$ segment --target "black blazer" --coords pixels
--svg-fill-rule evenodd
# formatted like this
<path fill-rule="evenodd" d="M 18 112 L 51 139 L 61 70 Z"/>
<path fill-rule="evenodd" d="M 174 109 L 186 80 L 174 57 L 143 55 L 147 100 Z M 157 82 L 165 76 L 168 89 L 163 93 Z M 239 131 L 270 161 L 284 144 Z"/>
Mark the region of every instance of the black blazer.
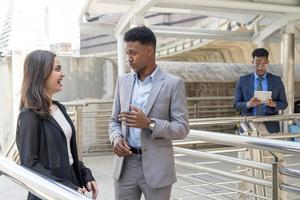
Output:
<path fill-rule="evenodd" d="M 72 130 L 72 135 L 70 143 L 71 151 L 74 160 L 73 167 L 80 185 L 76 185 L 72 178 L 72 173 L 69 161 L 67 146 L 67 141 L 64 132 L 54 118 L 51 116 L 47 119 L 43 119 L 31 110 L 26 108 L 22 109 L 19 115 L 17 124 L 16 141 L 20 157 L 21 164 L 52 179 L 61 183 L 75 190 L 78 190 L 78 186 L 85 186 L 87 182 L 94 180 L 91 171 L 83 165 L 83 162 L 79 161 L 76 143 L 75 128 L 64 106 L 56 101 L 52 102 L 58 106 L 71 126 Z M 38 198 L 29 193 L 28 199 L 38 199 Z"/>

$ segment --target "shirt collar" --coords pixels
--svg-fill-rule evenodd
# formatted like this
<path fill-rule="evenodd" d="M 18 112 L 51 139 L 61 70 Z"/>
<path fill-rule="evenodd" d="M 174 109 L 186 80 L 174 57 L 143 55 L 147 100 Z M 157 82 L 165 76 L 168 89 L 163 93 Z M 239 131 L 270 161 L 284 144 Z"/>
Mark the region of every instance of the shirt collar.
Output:
<path fill-rule="evenodd" d="M 256 73 L 255 71 L 254 74 L 255 79 L 256 81 L 259 77 Z M 263 76 L 263 77 L 261 78 L 266 79 L 267 71 Z"/>
<path fill-rule="evenodd" d="M 152 82 L 156 76 L 158 70 L 158 66 L 156 66 L 156 69 L 151 73 L 153 74 L 151 74 L 145 78 L 145 80 L 148 79 L 146 80 L 150 79 Z M 140 80 L 138 78 L 138 74 L 136 73 L 134 73 L 134 76 L 135 80 Z"/>

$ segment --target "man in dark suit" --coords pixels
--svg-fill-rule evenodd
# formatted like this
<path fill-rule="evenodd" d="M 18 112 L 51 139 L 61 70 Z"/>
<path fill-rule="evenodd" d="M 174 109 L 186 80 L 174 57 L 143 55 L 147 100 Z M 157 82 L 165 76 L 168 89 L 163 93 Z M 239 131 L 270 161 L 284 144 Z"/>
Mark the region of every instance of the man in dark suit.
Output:
<path fill-rule="evenodd" d="M 267 68 L 269 63 L 268 57 L 269 53 L 266 49 L 262 48 L 256 48 L 252 53 L 252 63 L 255 69 L 254 72 L 240 77 L 239 81 L 238 81 L 236 86 L 235 93 L 234 108 L 241 112 L 241 116 L 277 115 L 279 110 L 283 110 L 288 106 L 284 86 L 280 77 L 267 72 Z M 272 91 L 271 99 L 264 103 L 262 102 L 254 96 L 254 90 L 268 91 Z M 265 125 L 268 132 L 271 133 L 279 132 L 280 130 L 278 122 L 264 122 Z"/>

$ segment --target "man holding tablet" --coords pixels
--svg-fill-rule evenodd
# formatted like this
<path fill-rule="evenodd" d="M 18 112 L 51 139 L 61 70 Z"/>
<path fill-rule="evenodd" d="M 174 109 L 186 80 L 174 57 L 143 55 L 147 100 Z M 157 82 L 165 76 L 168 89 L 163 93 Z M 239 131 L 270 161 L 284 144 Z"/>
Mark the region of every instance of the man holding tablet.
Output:
<path fill-rule="evenodd" d="M 236 86 L 235 93 L 234 108 L 241 112 L 241 116 L 260 116 L 277 115 L 279 111 L 284 109 L 288 106 L 287 102 L 284 85 L 280 77 L 266 71 L 269 63 L 268 57 L 269 53 L 266 49 L 262 48 L 256 48 L 252 53 L 252 63 L 255 69 L 254 72 L 240 77 L 239 81 L 238 81 Z M 262 125 L 266 126 L 264 131 L 271 133 L 275 133 L 280 131 L 279 122 L 266 122 Z M 267 97 L 271 95 L 271 98 Z"/>

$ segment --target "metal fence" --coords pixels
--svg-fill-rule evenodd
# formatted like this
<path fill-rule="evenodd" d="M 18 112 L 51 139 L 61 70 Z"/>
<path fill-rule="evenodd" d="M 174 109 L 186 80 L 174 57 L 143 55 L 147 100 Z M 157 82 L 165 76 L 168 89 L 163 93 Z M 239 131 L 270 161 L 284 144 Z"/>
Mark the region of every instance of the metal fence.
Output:
<path fill-rule="evenodd" d="M 178 181 L 173 187 L 172 196 L 173 200 L 186 199 L 190 200 L 199 199 L 245 199 L 300 200 L 300 154 L 300 143 L 288 140 L 300 138 L 299 134 L 284 133 L 268 135 L 257 129 L 255 124 L 264 121 L 291 120 L 300 119 L 300 114 L 296 115 L 283 115 L 271 117 L 253 117 L 245 118 L 237 117 L 217 119 L 198 119 L 192 120 L 191 125 L 207 124 L 230 123 L 242 122 L 248 136 L 242 135 L 226 134 L 206 131 L 192 130 L 188 138 L 184 140 L 174 142 Z M 200 150 L 182 148 L 182 146 L 203 141 L 212 143 L 225 145 L 227 147 Z M 248 153 L 248 157 L 244 156 Z"/>
<path fill-rule="evenodd" d="M 108 152 L 112 150 L 108 135 L 108 125 L 111 114 L 112 104 L 113 100 L 84 100 L 80 101 L 63 103 L 67 106 L 69 112 L 77 127 L 78 143 L 81 149 L 81 152 L 85 155 L 89 155 L 101 152 Z M 237 113 L 232 107 L 233 96 L 225 96 L 223 97 L 191 97 L 187 98 L 189 115 L 189 119 L 208 117 L 220 117 L 236 115 Z M 227 132 L 233 130 L 233 124 L 224 124 L 222 125 L 213 125 L 201 126 L 201 130 L 209 130 Z"/>

